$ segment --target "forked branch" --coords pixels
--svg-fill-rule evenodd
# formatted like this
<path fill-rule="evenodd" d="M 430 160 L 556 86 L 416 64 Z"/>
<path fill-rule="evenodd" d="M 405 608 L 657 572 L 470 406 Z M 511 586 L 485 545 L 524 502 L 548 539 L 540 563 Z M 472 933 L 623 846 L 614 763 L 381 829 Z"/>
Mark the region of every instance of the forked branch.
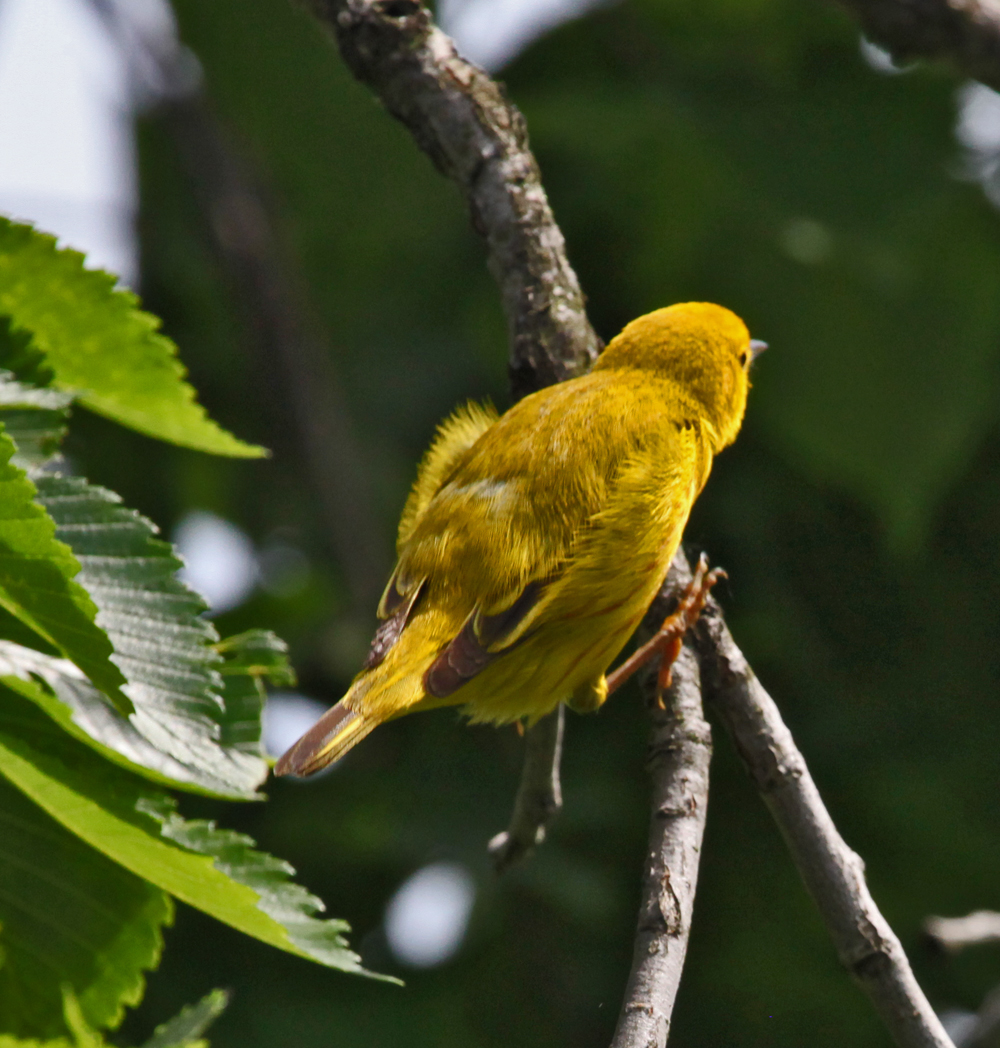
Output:
<path fill-rule="evenodd" d="M 474 224 L 487 240 L 490 267 L 501 286 L 510 333 L 511 372 L 515 396 L 584 371 L 597 354 L 598 341 L 587 321 L 581 292 L 544 194 L 520 114 L 486 74 L 462 59 L 417 0 L 309 0 L 313 10 L 335 31 L 342 54 L 357 78 L 372 86 L 391 113 L 402 121 L 444 174 L 456 181 L 468 200 Z M 842 841 L 772 700 L 758 683 L 716 610 L 696 630 L 704 692 L 725 723 L 778 824 L 846 966 L 863 985 L 900 1048 L 953 1048 L 918 986 L 899 943 L 869 896 L 859 859 Z M 654 808 L 635 959 L 614 1048 L 645 1048 L 664 1045 L 687 942 L 707 788 L 708 737 L 701 718 L 698 667 L 686 648 L 675 678 L 674 707 L 654 713 L 653 784 Z M 531 747 L 521 790 L 536 784 L 538 804 L 518 804 L 520 812 L 542 812 L 523 823 L 518 833 L 533 844 L 550 813 L 560 734 L 547 726 Z M 931 4 L 933 0 L 899 0 L 898 7 Z M 953 0 L 953 8 L 971 7 L 971 0 Z M 890 0 L 872 0 L 868 7 L 891 6 Z M 851 6 L 863 6 L 863 0 L 844 0 Z M 672 592 L 676 574 L 664 590 Z"/>
<path fill-rule="evenodd" d="M 716 606 L 710 605 L 696 631 L 701 660 L 703 688 L 708 706 L 720 716 L 781 832 L 804 881 L 819 910 L 843 965 L 862 986 L 899 1048 L 954 1048 L 916 980 L 900 943 L 872 899 L 865 881 L 863 860 L 845 844 L 824 805 L 805 762 L 775 704 L 756 677 L 734 641 Z"/>

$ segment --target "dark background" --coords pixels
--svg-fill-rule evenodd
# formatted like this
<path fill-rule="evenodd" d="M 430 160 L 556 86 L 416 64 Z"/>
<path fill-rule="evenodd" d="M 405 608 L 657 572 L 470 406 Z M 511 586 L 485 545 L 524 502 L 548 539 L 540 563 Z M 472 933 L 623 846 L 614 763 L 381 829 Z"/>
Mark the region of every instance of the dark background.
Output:
<path fill-rule="evenodd" d="M 730 571 L 721 596 L 735 636 L 784 713 L 844 836 L 865 858 L 872 892 L 903 941 L 934 1006 L 974 1008 L 1000 976 L 1000 955 L 987 947 L 952 960 L 934 955 L 920 938 L 923 917 L 1000 906 L 1000 816 L 996 800 L 1000 610 L 1000 223 L 954 136 L 958 79 L 938 69 L 879 74 L 861 59 L 857 29 L 839 9 L 801 0 L 630 0 L 552 32 L 502 72 L 510 94 L 525 113 L 548 191 L 600 335 L 608 339 L 630 318 L 676 300 L 710 299 L 732 307 L 771 348 L 757 366 L 744 434 L 720 459 L 687 531 L 687 542 Z M 263 848 L 290 860 L 335 915 L 348 918 L 368 964 L 405 975 L 405 990 L 342 975 L 268 949 L 182 907 L 145 1001 L 122 1033 L 140 1039 L 153 1024 L 217 984 L 234 989 L 233 1005 L 212 1031 L 214 1048 L 270 1046 L 599 1046 L 609 1041 L 628 970 L 647 820 L 644 714 L 637 693 L 625 691 L 596 716 L 568 718 L 564 813 L 536 857 L 498 881 L 488 865 L 484 842 L 507 822 L 522 750 L 513 729 L 465 728 L 450 710 L 408 718 L 380 729 L 330 776 L 310 784 L 273 783 L 266 806 L 183 804 L 253 835 Z M 183 38 L 202 60 L 213 106 L 262 180 L 287 254 L 305 275 L 307 296 L 357 433 L 377 550 L 389 566 L 395 522 L 433 425 L 461 399 L 486 397 L 507 406 L 505 327 L 496 292 L 458 195 L 363 87 L 353 82 L 316 23 L 283 0 L 177 0 Z M 79 419 L 71 454 L 91 480 L 107 484 L 167 528 L 196 506 L 237 521 L 260 545 L 279 537 L 309 557 L 309 585 L 289 597 L 258 594 L 219 621 L 223 633 L 262 624 L 288 639 L 304 693 L 332 703 L 358 667 L 375 616 L 354 609 L 294 432 L 295 403 L 286 397 L 246 304 L 212 247 L 166 121 L 152 113 L 141 128 L 144 304 L 163 316 L 208 410 L 240 436 L 274 448 L 270 462 L 222 461 L 128 437 L 97 419 Z M 691 946 L 670 1045 L 884 1045 L 888 1037 L 842 970 L 775 830 L 718 727 L 710 813 Z M 477 876 L 477 901 L 463 949 L 441 968 L 400 973 L 379 931 L 386 901 L 412 871 L 437 858 L 464 862 Z"/>

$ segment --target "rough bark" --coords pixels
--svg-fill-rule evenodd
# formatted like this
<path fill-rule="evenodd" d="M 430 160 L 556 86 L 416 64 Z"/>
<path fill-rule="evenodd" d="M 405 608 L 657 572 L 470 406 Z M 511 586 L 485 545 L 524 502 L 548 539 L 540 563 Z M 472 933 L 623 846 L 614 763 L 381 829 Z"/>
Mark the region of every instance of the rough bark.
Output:
<path fill-rule="evenodd" d="M 696 629 L 707 705 L 720 716 L 782 834 L 808 890 L 817 905 L 841 961 L 865 991 L 899 1048 L 954 1048 L 915 979 L 900 942 L 872 900 L 864 876 L 864 864 L 839 835 L 803 759 L 774 702 L 757 679 L 715 607 L 710 605 Z"/>
<path fill-rule="evenodd" d="M 562 808 L 560 772 L 565 712 L 561 704 L 550 714 L 540 720 L 527 731 L 524 764 L 511 818 L 507 830 L 500 832 L 489 841 L 488 848 L 498 873 L 525 857 L 534 847 L 544 841 L 547 828 Z"/>
<path fill-rule="evenodd" d="M 313 12 L 334 31 L 343 59 L 357 78 L 374 90 L 390 113 L 408 127 L 416 142 L 444 175 L 455 182 L 467 200 L 474 228 L 486 239 L 488 265 L 499 285 L 509 329 L 510 373 L 515 398 L 587 370 L 601 346 L 587 319 L 581 289 L 566 254 L 564 238 L 553 217 L 529 143 L 525 121 L 498 83 L 458 54 L 451 40 L 432 23 L 428 10 L 414 0 L 308 0 Z"/>
<path fill-rule="evenodd" d="M 652 782 L 652 807 L 638 925 L 634 944 L 632 965 L 612 1048 L 665 1048 L 673 1006 L 681 978 L 691 925 L 708 800 L 711 733 L 702 711 L 700 674 L 697 655 L 691 643 L 686 642 L 673 668 L 673 681 L 661 708 L 656 693 L 656 666 L 649 667 L 642 678 L 642 690 L 653 721 L 648 763 Z M 653 635 L 673 602 L 665 594 L 677 595 L 690 578 L 683 555 L 676 559 L 666 585 L 646 617 L 643 632 Z"/>

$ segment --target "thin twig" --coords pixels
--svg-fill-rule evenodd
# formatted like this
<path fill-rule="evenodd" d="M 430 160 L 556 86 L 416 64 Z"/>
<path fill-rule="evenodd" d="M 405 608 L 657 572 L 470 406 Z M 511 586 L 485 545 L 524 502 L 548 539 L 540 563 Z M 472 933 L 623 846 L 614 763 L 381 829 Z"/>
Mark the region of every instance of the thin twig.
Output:
<path fill-rule="evenodd" d="M 926 918 L 923 924 L 924 932 L 936 947 L 950 953 L 956 953 L 969 946 L 1000 942 L 1000 913 L 995 911 L 979 910 L 962 917 L 952 918 L 933 916 Z"/>
<path fill-rule="evenodd" d="M 837 0 L 852 12 L 869 38 L 888 49 L 897 61 L 902 62 L 923 58 L 948 60 L 966 75 L 1000 90 L 1000 7 L 992 0 Z"/>
<path fill-rule="evenodd" d="M 700 674 L 697 657 L 689 639 L 672 667 L 672 684 L 663 710 L 656 696 L 657 673 L 655 665 L 644 671 L 643 690 L 652 719 L 649 767 L 653 785 L 653 802 L 638 924 L 632 966 L 612 1048 L 664 1048 L 687 949 L 708 800 L 711 733 L 702 711 Z M 691 576 L 683 554 L 675 560 L 666 584 L 647 614 L 643 631 L 654 634 L 670 606 Z"/>
<path fill-rule="evenodd" d="M 804 881 L 821 914 L 842 963 L 863 987 L 899 1048 L 954 1048 L 914 977 L 900 943 L 871 898 L 864 876 L 862 859 L 844 843 L 775 704 L 755 676 L 715 607 L 711 604 L 696 629 L 706 703 L 720 716 L 783 836 Z"/>
<path fill-rule="evenodd" d="M 567 259 L 564 238 L 553 217 L 528 140 L 525 120 L 497 83 L 483 71 L 459 56 L 452 41 L 433 24 L 428 10 L 416 0 L 307 0 L 314 13 L 335 31 L 342 56 L 356 77 L 373 88 L 391 114 L 405 124 L 442 173 L 456 182 L 467 201 L 474 227 L 486 239 L 489 267 L 500 287 L 509 330 L 510 372 L 515 397 L 584 372 L 595 359 L 601 345 L 587 318 L 578 279 Z"/>
<path fill-rule="evenodd" d="M 541 719 L 527 731 L 524 764 L 509 826 L 490 840 L 488 847 L 498 873 L 525 857 L 535 846 L 543 842 L 548 826 L 562 808 L 560 769 L 564 728 L 564 707 L 560 704 L 555 711 Z"/>

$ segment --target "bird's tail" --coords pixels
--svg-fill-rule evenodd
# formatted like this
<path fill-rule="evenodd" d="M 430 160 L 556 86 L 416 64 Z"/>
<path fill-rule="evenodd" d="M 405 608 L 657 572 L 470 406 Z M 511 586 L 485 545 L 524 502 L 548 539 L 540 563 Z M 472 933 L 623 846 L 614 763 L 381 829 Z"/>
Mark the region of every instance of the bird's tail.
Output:
<path fill-rule="evenodd" d="M 425 643 L 418 637 L 409 638 L 405 635 L 385 663 L 375 669 L 360 673 L 345 696 L 319 719 L 275 764 L 275 775 L 306 776 L 315 773 L 340 758 L 381 724 L 411 711 L 426 698 L 423 682 L 423 672 L 433 656 L 434 647 Z"/>
<path fill-rule="evenodd" d="M 276 776 L 288 775 L 306 776 L 318 771 L 337 760 L 380 724 L 384 718 L 375 717 L 347 706 L 346 698 L 327 711 L 277 762 L 274 769 Z"/>
<path fill-rule="evenodd" d="M 454 697 L 430 701 L 424 686 L 424 676 L 446 639 L 454 634 L 456 627 L 449 617 L 425 616 L 419 622 L 413 621 L 407 626 L 382 663 L 359 674 L 344 697 L 321 717 L 275 764 L 275 775 L 306 776 L 318 771 L 340 758 L 381 724 L 412 711 L 455 702 Z"/>

